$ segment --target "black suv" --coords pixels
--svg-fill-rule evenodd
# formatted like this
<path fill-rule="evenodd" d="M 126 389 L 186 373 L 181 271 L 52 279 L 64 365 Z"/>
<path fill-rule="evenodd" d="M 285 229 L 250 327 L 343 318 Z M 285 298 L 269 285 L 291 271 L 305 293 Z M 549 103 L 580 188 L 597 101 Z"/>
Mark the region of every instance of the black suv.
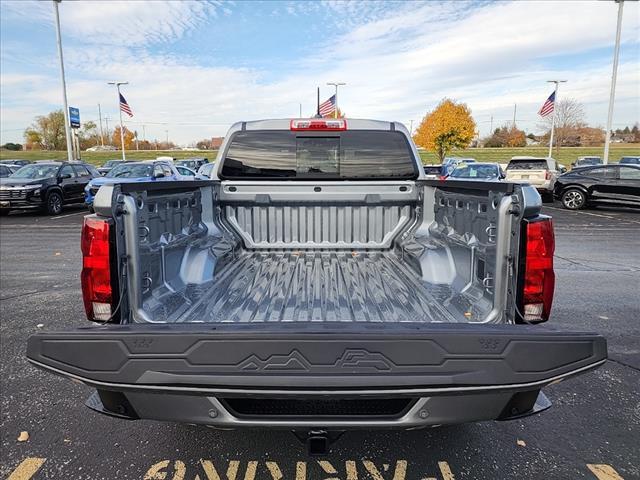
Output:
<path fill-rule="evenodd" d="M 0 179 L 0 215 L 7 215 L 10 210 L 43 209 L 52 216 L 61 213 L 63 205 L 67 204 L 84 202 L 84 188 L 92 178 L 101 176 L 95 167 L 84 163 L 54 162 L 49 161 L 26 165 L 22 167 L 9 177 Z"/>

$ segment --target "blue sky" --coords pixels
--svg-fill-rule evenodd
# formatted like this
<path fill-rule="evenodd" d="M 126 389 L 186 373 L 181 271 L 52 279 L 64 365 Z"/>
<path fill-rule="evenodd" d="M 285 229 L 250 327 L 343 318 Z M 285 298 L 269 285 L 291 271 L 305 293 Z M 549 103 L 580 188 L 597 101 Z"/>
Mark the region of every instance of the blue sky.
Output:
<path fill-rule="evenodd" d="M 471 108 L 482 136 L 488 133 L 492 115 L 494 128 L 511 120 L 515 103 L 519 127 L 537 132 L 537 110 L 550 92 L 547 78 L 566 78 L 558 97 L 572 97 L 583 103 L 588 121 L 594 125 L 605 125 L 617 7 L 613 2 L 435 2 L 328 1 L 310 2 L 174 2 L 134 1 L 62 1 L 60 9 L 70 105 L 80 107 L 82 120 L 97 120 L 98 102 L 113 126 L 117 118 L 117 98 L 106 82 L 114 79 L 130 81 L 123 91 L 136 116 L 124 124 L 141 132 L 144 124 L 147 139 L 170 137 L 181 144 L 224 134 L 229 125 L 238 120 L 297 116 L 300 102 L 305 115 L 313 113 L 316 86 L 321 86 L 323 99 L 332 93 L 326 81 L 345 81 L 348 85 L 341 90 L 340 103 L 347 116 L 395 120 L 414 125 L 445 96 L 464 102 Z M 38 116 L 61 106 L 52 2 L 4 1 L 0 2 L 1 67 L 0 72 L 1 142 L 22 140 L 22 131 Z M 640 121 L 640 5 L 626 1 L 614 125 L 622 126 Z"/>

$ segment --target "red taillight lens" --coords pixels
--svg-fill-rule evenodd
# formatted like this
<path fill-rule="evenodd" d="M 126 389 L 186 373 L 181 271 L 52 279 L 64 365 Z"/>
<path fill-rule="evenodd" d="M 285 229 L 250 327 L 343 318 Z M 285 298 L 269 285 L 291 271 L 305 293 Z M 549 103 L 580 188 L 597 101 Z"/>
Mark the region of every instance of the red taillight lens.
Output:
<path fill-rule="evenodd" d="M 550 180 L 551 178 L 551 173 L 550 171 L 546 171 L 545 174 L 545 178 L 546 180 Z"/>
<path fill-rule="evenodd" d="M 526 224 L 526 257 L 524 277 L 523 310 L 524 320 L 528 322 L 540 322 L 548 320 L 553 300 L 555 277 L 553 266 L 553 259 L 555 247 L 555 241 L 552 220 L 548 218 L 543 220 Z"/>
<path fill-rule="evenodd" d="M 345 119 L 293 119 L 290 123 L 290 129 L 293 131 L 342 131 L 347 129 L 347 124 Z"/>
<path fill-rule="evenodd" d="M 107 220 L 102 220 L 94 216 L 87 216 L 84 220 L 81 238 L 81 249 L 83 257 L 83 266 L 81 274 L 81 284 L 85 309 L 88 319 L 94 321 L 109 321 L 113 314 L 113 294 L 111 280 L 110 245 L 110 225 Z"/>

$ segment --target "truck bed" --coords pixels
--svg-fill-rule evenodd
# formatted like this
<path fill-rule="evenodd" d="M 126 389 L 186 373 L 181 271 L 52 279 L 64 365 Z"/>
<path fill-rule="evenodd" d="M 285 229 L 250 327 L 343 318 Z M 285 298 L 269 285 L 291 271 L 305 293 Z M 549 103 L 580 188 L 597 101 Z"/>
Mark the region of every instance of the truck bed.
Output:
<path fill-rule="evenodd" d="M 497 255 L 497 251 L 506 252 L 517 239 L 517 231 L 510 234 L 510 196 L 500 183 L 488 186 L 463 184 L 465 188 L 392 183 L 375 187 L 379 193 L 371 195 L 369 185 L 322 184 L 322 193 L 313 192 L 318 199 L 294 200 L 291 192 L 304 188 L 313 191 L 314 186 L 236 184 L 223 187 L 219 184 L 149 188 L 123 185 L 125 215 L 118 218 L 128 243 L 117 247 L 128 259 L 125 307 L 136 323 L 245 323 L 278 322 L 438 323 L 503 322 L 507 287 L 506 255 Z"/>
<path fill-rule="evenodd" d="M 191 287 L 164 300 L 152 313 L 154 317 L 163 317 L 172 322 L 334 321 L 339 322 L 423 322 L 456 321 L 441 305 L 446 306 L 455 294 L 447 285 L 429 286 L 420 279 L 415 270 L 393 251 L 300 251 L 243 251 L 236 259 L 229 255 L 218 263 L 213 280 L 205 285 Z M 470 301 L 459 308 L 466 308 L 468 318 L 472 315 L 474 308 Z"/>

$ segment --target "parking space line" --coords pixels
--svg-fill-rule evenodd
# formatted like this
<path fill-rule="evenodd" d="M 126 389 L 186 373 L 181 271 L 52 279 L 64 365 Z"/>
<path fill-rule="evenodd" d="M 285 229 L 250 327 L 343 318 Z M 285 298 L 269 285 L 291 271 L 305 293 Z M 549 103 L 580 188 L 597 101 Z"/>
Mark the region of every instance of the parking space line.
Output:
<path fill-rule="evenodd" d="M 598 480 L 623 480 L 623 477 L 620 476 L 614 468 L 609 465 L 605 464 L 587 464 L 587 466 L 592 473 L 596 476 Z"/>
<path fill-rule="evenodd" d="M 79 211 L 81 212 L 76 212 L 64 215 L 61 215 L 50 217 L 49 220 L 55 220 L 72 216 L 81 214 L 83 215 L 87 215 L 87 212 L 85 211 Z"/>
<path fill-rule="evenodd" d="M 47 458 L 28 457 L 20 463 L 7 479 L 8 480 L 28 480 L 32 478 L 34 474 L 38 471 L 45 462 Z"/>

